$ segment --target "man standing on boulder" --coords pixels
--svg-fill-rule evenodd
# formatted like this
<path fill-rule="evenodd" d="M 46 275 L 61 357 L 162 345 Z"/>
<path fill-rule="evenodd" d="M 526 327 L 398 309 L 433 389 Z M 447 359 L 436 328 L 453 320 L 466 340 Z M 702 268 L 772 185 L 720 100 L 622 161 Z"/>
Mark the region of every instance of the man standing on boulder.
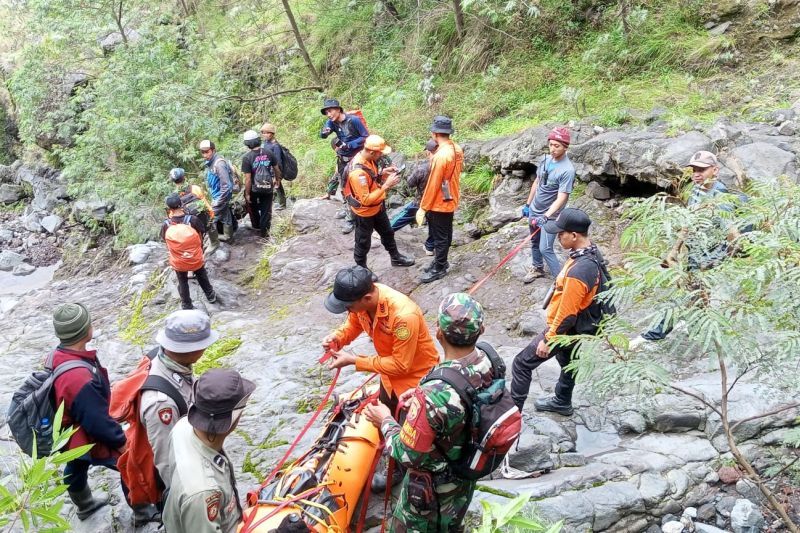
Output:
<path fill-rule="evenodd" d="M 569 258 L 555 280 L 553 291 L 546 308 L 546 328 L 524 349 L 513 360 L 511 392 L 513 399 L 521 413 L 528 395 L 533 371 L 542 363 L 555 357 L 561 367 L 561 371 L 554 397 L 536 399 L 535 405 L 536 411 L 548 411 L 568 416 L 574 412 L 571 402 L 576 377 L 573 371 L 564 369 L 572 359 L 575 343 L 556 346 L 551 344 L 556 336 L 586 334 L 594 334 L 597 330 L 596 303 L 593 299 L 599 290 L 602 278 L 608 279 L 602 256 L 597 248 L 588 237 L 588 231 L 591 221 L 583 210 L 571 208 L 563 209 L 557 219 L 544 225 L 543 231 L 556 236 L 562 247 L 569 252 Z"/>
<path fill-rule="evenodd" d="M 329 180 L 326 198 L 331 198 L 335 193 L 338 185 L 344 189 L 346 177 L 343 173 L 346 165 L 363 147 L 369 134 L 365 125 L 359 117 L 345 113 L 338 100 L 334 99 L 325 99 L 320 112 L 327 117 L 319 136 L 325 140 L 333 132 L 337 138 L 332 144 L 337 157 L 335 178 Z M 345 205 L 345 224 L 342 230 L 343 233 L 351 233 L 354 228 L 353 215 L 349 208 Z"/>
<path fill-rule="evenodd" d="M 430 175 L 416 215 L 417 224 L 421 227 L 427 214 L 429 233 L 433 240 L 434 260 L 425 270 L 420 282 L 429 283 L 445 276 L 449 268 L 448 255 L 452 240 L 454 213 L 458 206 L 460 195 L 460 177 L 463 166 L 463 150 L 449 138 L 453 132 L 452 120 L 445 116 L 435 116 L 430 130 L 432 139 L 439 145 L 431 160 Z"/>
<path fill-rule="evenodd" d="M 549 234 L 542 229 L 547 221 L 556 217 L 566 205 L 574 184 L 575 170 L 567 154 L 571 138 L 569 130 L 563 127 L 556 127 L 548 135 L 548 143 L 549 155 L 545 156 L 537 169 L 537 174 L 522 212 L 523 216 L 528 218 L 532 235 L 531 242 L 532 265 L 522 281 L 528 283 L 545 275 L 544 264 L 546 262 L 551 275 L 555 276 L 561 271 L 561 263 L 554 250 L 555 234 Z"/>
<path fill-rule="evenodd" d="M 367 268 L 367 256 L 370 249 L 373 230 L 379 234 L 384 247 L 390 255 L 392 266 L 410 266 L 415 263 L 414 259 L 399 252 L 384 203 L 387 191 L 399 183 L 400 177 L 393 165 L 378 172 L 377 162 L 382 156 L 390 153 L 391 149 L 380 136 L 370 135 L 365 142 L 363 150 L 354 156 L 348 167 L 349 171 L 343 193 L 346 201 L 355 215 L 354 263 Z"/>
<path fill-rule="evenodd" d="M 233 190 L 233 176 L 230 167 L 227 162 L 217 154 L 215 144 L 209 140 L 202 140 L 198 147 L 205 162 L 208 187 L 212 197 L 212 207 L 214 214 L 214 218 L 222 227 L 223 235 L 218 239 L 232 243 L 234 231 L 233 215 L 230 206 Z"/>

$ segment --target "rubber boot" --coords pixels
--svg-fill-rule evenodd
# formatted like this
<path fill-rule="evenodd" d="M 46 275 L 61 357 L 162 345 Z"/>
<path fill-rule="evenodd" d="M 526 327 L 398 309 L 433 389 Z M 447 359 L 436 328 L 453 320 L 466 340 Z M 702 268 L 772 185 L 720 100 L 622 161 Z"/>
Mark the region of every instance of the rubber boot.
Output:
<path fill-rule="evenodd" d="M 71 500 L 77 509 L 77 515 L 80 520 L 84 520 L 90 516 L 96 511 L 109 503 L 108 495 L 103 499 L 95 499 L 89 486 L 87 485 L 83 490 L 76 492 L 68 491 L 68 494 Z"/>
<path fill-rule="evenodd" d="M 148 523 L 155 522 L 162 522 L 161 513 L 156 506 L 152 504 L 145 504 L 143 505 L 138 505 L 132 506 L 133 516 L 132 515 L 134 527 L 140 527 Z"/>
<path fill-rule="evenodd" d="M 229 244 L 233 244 L 234 240 L 234 229 L 233 225 L 229 225 L 225 224 L 223 227 L 223 235 L 219 237 L 219 241 L 226 242 Z"/>
<path fill-rule="evenodd" d="M 220 241 L 218 232 L 215 224 L 211 223 L 207 232 L 209 240 L 209 245 L 205 252 L 205 255 L 210 256 L 218 249 L 220 245 Z"/>

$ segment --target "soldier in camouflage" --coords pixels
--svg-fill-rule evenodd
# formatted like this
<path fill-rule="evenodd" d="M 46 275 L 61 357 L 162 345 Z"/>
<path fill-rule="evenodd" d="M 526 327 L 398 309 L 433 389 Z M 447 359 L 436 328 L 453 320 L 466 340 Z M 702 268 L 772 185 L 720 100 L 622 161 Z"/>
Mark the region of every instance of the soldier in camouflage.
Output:
<path fill-rule="evenodd" d="M 402 426 L 392 418 L 390 409 L 381 403 L 367 406 L 364 412 L 369 420 L 381 430 L 392 458 L 408 469 L 402 483 L 399 500 L 394 510 L 389 532 L 463 532 L 463 521 L 475 488 L 475 482 L 458 478 L 452 474 L 449 463 L 458 459 L 468 438 L 465 419 L 465 408 L 456 390 L 448 384 L 438 380 L 428 382 L 401 395 L 400 401 L 407 409 L 407 416 Z M 453 293 L 443 301 L 439 309 L 436 337 L 444 350 L 445 361 L 433 369 L 448 366 L 462 372 L 476 389 L 484 388 L 492 383 L 492 366 L 488 356 L 474 346 L 483 332 L 483 310 L 479 303 L 464 293 Z"/>

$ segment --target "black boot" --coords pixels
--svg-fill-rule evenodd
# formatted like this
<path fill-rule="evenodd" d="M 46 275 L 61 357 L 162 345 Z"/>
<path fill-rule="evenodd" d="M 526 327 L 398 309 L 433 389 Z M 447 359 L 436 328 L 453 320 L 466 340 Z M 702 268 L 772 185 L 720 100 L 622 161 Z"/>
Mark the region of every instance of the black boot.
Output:
<path fill-rule="evenodd" d="M 133 514 L 133 523 L 134 527 L 140 527 L 148 523 L 155 522 L 162 522 L 161 513 L 155 505 L 151 504 L 145 504 L 143 505 L 138 505 L 132 506 Z"/>
<path fill-rule="evenodd" d="M 414 258 L 397 253 L 396 255 L 392 256 L 391 261 L 392 266 L 400 267 L 404 267 L 411 266 L 415 264 Z"/>
<path fill-rule="evenodd" d="M 427 273 L 434 269 L 436 266 L 436 261 L 432 260 L 429 265 L 423 268 L 423 271 Z M 449 270 L 449 262 L 445 262 L 445 270 Z"/>
<path fill-rule="evenodd" d="M 554 412 L 566 416 L 571 416 L 574 410 L 570 402 L 563 402 L 554 396 L 551 397 L 535 399 L 534 406 L 537 411 L 543 411 Z"/>
<path fill-rule="evenodd" d="M 84 520 L 90 516 L 96 511 L 109 503 L 108 495 L 103 499 L 95 499 L 88 485 L 83 490 L 76 492 L 68 491 L 68 494 L 71 500 L 77 509 L 77 515 L 80 520 Z"/>
<path fill-rule="evenodd" d="M 434 267 L 422 276 L 420 280 L 423 283 L 429 283 L 442 278 L 446 275 L 448 271 L 446 267 L 444 268 L 439 268 L 434 266 Z"/>

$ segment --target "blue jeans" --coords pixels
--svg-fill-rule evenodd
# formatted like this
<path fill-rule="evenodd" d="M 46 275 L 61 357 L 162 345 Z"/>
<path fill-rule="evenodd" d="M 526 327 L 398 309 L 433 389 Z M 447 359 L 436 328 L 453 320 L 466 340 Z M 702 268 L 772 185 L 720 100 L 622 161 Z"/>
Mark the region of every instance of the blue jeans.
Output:
<path fill-rule="evenodd" d="M 116 458 L 97 459 L 92 458 L 88 453 L 72 461 L 70 461 L 65 465 L 64 472 L 64 483 L 67 485 L 70 492 L 79 492 L 87 486 L 88 478 L 88 471 L 91 466 L 103 466 L 117 471 L 116 464 Z"/>
<path fill-rule="evenodd" d="M 391 223 L 392 230 L 396 232 L 398 230 L 414 222 L 416 214 L 418 210 L 417 202 L 413 201 L 404 206 L 400 212 L 392 218 Z M 429 251 L 433 251 L 434 247 L 433 240 L 429 232 L 424 247 Z"/>
<path fill-rule="evenodd" d="M 561 263 L 554 250 L 554 245 L 556 234 L 551 234 L 544 231 L 544 229 L 540 229 L 531 239 L 531 247 L 532 263 L 535 268 L 544 268 L 544 263 L 546 263 L 549 270 L 554 277 L 558 275 L 561 269 Z M 532 234 L 538 229 L 531 224 L 529 228 Z"/>

